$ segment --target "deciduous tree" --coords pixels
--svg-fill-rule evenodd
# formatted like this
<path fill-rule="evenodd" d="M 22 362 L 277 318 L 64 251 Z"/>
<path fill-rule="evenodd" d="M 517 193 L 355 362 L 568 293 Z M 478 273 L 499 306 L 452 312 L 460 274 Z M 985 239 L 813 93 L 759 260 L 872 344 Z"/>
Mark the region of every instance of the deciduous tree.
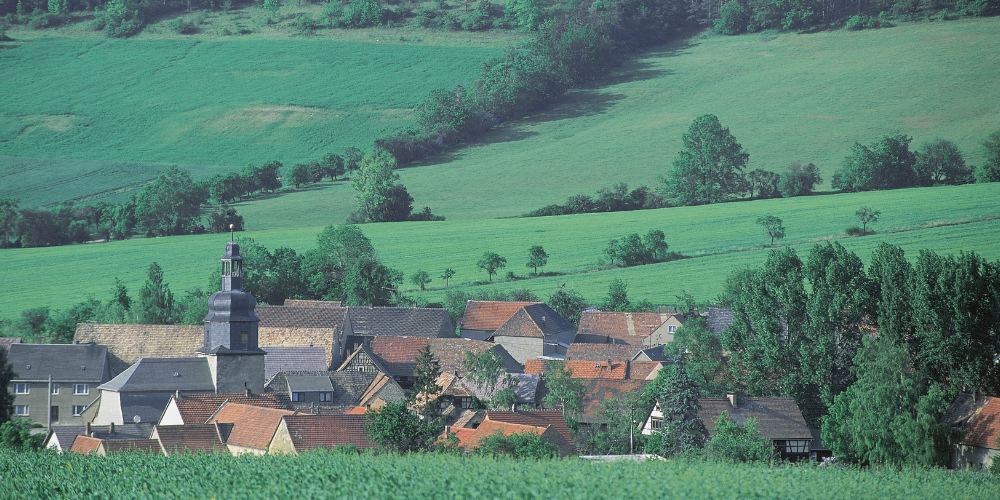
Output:
<path fill-rule="evenodd" d="M 489 280 L 492 281 L 492 275 L 496 273 L 500 269 L 504 268 L 506 264 L 506 259 L 493 252 L 486 251 L 482 256 L 477 263 L 477 267 L 488 272 Z"/>
<path fill-rule="evenodd" d="M 1000 129 L 990 135 L 982 144 L 984 156 L 983 162 L 975 171 L 975 178 L 977 183 L 1000 182 Z"/>
<path fill-rule="evenodd" d="M 443 271 L 443 274 L 439 277 L 446 280 L 446 287 L 449 286 L 449 282 L 450 278 L 454 276 L 456 274 L 455 270 L 451 268 L 448 268 Z"/>
<path fill-rule="evenodd" d="M 395 158 L 381 150 L 374 153 L 369 153 L 364 156 L 357 171 L 352 176 L 352 184 L 356 191 L 356 200 L 360 217 L 365 222 L 381 222 L 402 221 L 407 219 L 411 213 L 413 199 L 409 195 L 403 185 L 398 183 L 400 177 L 393 172 L 396 162 Z"/>
<path fill-rule="evenodd" d="M 684 149 L 680 151 L 673 163 L 674 167 L 665 183 L 665 190 L 669 193 L 682 205 L 695 205 L 720 202 L 734 197 L 745 190 L 743 170 L 750 156 L 731 134 L 728 128 L 723 128 L 716 115 L 704 115 L 697 118 L 683 136 Z"/>
<path fill-rule="evenodd" d="M 725 375 L 726 366 L 720 337 L 713 333 L 708 327 L 706 320 L 700 317 L 694 317 L 688 319 L 674 334 L 674 339 L 664 347 L 664 351 L 677 357 L 684 356 L 688 376 L 695 382 L 703 396 L 720 396 L 724 394 L 725 385 L 718 380 Z"/>
<path fill-rule="evenodd" d="M 534 245 L 529 249 L 527 267 L 534 268 L 534 273 L 537 277 L 538 271 L 538 267 L 546 266 L 548 255 L 540 245 Z"/>
<path fill-rule="evenodd" d="M 14 397 L 10 390 L 10 384 L 15 375 L 11 364 L 9 363 L 6 349 L 0 348 L 0 424 L 7 422 L 13 414 L 13 405 Z"/>
<path fill-rule="evenodd" d="M 546 407 L 561 410 L 569 423 L 575 423 L 575 417 L 583 410 L 582 399 L 586 391 L 586 386 L 578 379 L 572 378 L 572 369 L 565 366 L 565 362 L 557 361 L 547 361 L 547 370 L 543 373 L 542 377 L 549 392 L 543 397 Z"/>
<path fill-rule="evenodd" d="M 562 317 L 574 325 L 578 325 L 582 314 L 582 310 L 587 307 L 587 303 L 581 294 L 573 289 L 567 290 L 561 287 L 548 298 L 547 304 Z"/>
<path fill-rule="evenodd" d="M 411 282 L 419 286 L 420 290 L 424 291 L 426 286 L 431 280 L 429 275 L 426 271 L 420 270 L 411 276 Z"/>
<path fill-rule="evenodd" d="M 783 225 L 783 221 L 777 216 L 766 216 L 758 217 L 756 223 L 764 228 L 770 238 L 770 244 L 773 245 L 775 239 L 782 239 L 785 235 L 785 229 Z"/>
<path fill-rule="evenodd" d="M 953 142 L 942 139 L 937 139 L 932 142 L 924 143 L 915 154 L 916 158 L 915 168 L 919 184 L 925 186 L 932 186 L 936 184 L 945 184 L 954 185 L 967 183 L 973 181 L 972 170 L 967 167 L 961 152 Z"/>
<path fill-rule="evenodd" d="M 880 211 L 871 209 L 867 206 L 863 206 L 857 210 L 855 214 L 858 220 L 863 223 L 862 234 L 867 234 L 866 228 L 868 223 L 872 223 L 877 222 L 881 214 Z"/>
<path fill-rule="evenodd" d="M 736 462 L 769 462 L 775 459 L 775 448 L 772 440 L 762 437 L 760 431 L 757 427 L 758 417 L 749 417 L 742 425 L 738 425 L 730 419 L 728 411 L 724 410 L 717 418 L 715 422 L 715 434 L 709 442 L 707 447 L 711 455 L 719 458 Z"/>
<path fill-rule="evenodd" d="M 887 135 L 867 146 L 855 142 L 850 155 L 845 160 L 843 166 L 833 175 L 832 188 L 851 192 L 906 188 L 917 184 L 917 175 L 915 169 L 916 157 L 908 148 L 912 138 L 902 134 Z"/>
<path fill-rule="evenodd" d="M 822 179 L 815 164 L 810 163 L 804 166 L 797 162 L 790 164 L 785 173 L 780 176 L 779 189 L 782 197 L 786 197 L 803 196 L 811 194 L 816 185 L 822 183 Z"/>
<path fill-rule="evenodd" d="M 514 391 L 517 381 L 504 367 L 502 357 L 493 349 L 487 349 L 477 354 L 466 350 L 463 367 L 470 372 L 467 377 L 471 382 L 482 388 L 484 393 L 490 395 L 490 400 L 486 402 L 492 409 L 510 409 L 510 405 L 517 401 Z"/>
<path fill-rule="evenodd" d="M 143 187 L 136 196 L 135 214 L 139 228 L 149 236 L 161 236 L 185 234 L 199 221 L 201 205 L 208 200 L 208 190 L 193 181 L 188 172 L 173 166 L 151 183 Z"/>
<path fill-rule="evenodd" d="M 147 279 L 140 290 L 135 310 L 136 319 L 141 324 L 175 324 L 177 317 L 173 297 L 168 284 L 163 282 L 163 270 L 154 262 L 149 266 Z"/>

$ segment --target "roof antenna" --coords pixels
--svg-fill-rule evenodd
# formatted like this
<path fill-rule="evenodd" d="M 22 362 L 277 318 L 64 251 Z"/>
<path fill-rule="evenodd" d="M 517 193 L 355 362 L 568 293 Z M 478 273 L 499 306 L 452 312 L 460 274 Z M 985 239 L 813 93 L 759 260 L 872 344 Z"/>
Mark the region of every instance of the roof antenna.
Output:
<path fill-rule="evenodd" d="M 230 224 L 229 227 L 231 231 L 231 242 L 234 242 L 234 224 Z"/>

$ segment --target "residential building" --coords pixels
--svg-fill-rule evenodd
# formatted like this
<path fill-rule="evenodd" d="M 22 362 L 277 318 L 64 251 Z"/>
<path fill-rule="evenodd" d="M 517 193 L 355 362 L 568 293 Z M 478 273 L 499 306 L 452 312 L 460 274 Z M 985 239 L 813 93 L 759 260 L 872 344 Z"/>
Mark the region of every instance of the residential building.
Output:
<path fill-rule="evenodd" d="M 516 302 L 484 301 L 468 300 L 459 327 L 461 337 L 476 340 L 487 340 L 522 307 L 538 304 L 540 302 Z"/>
<path fill-rule="evenodd" d="M 967 393 L 962 393 L 956 399 L 942 417 L 942 422 L 955 426 L 963 430 L 963 435 L 952 451 L 951 464 L 952 469 L 965 469 L 984 470 L 989 468 L 1000 454 L 1000 398 Z"/>
<path fill-rule="evenodd" d="M 540 303 L 521 307 L 499 328 L 493 334 L 492 341 L 504 347 L 509 354 L 519 363 L 523 363 L 529 359 L 535 359 L 542 356 L 564 356 L 570 344 L 574 342 L 578 329 L 560 316 L 546 304 Z"/>
<path fill-rule="evenodd" d="M 8 355 L 8 360 L 15 374 L 9 386 L 10 393 L 14 395 L 14 416 L 47 426 L 70 425 L 84 425 L 83 413 L 97 398 L 98 386 L 110 379 L 106 346 L 90 344 L 36 344 L 12 343 Z"/>
<path fill-rule="evenodd" d="M 366 449 L 378 447 L 369 438 L 364 429 L 367 420 L 365 415 L 350 414 L 330 415 L 297 415 L 283 415 L 268 448 L 268 454 L 285 454 L 294 455 L 320 447 L 328 449 L 343 445 L 352 445 L 360 449 Z"/>

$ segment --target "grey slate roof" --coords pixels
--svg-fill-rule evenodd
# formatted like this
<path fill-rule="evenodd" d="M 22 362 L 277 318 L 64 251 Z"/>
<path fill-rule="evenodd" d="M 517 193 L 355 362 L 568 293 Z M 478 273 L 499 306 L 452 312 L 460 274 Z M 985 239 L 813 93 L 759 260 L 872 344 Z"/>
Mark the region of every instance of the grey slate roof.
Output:
<path fill-rule="evenodd" d="M 260 319 L 259 328 L 316 328 L 341 329 L 344 324 L 347 308 L 339 307 L 276 306 L 258 305 L 255 309 L 255 313 Z"/>
<path fill-rule="evenodd" d="M 333 387 L 329 375 L 315 375 L 311 376 L 286 376 L 286 383 L 290 392 L 318 392 L 333 391 Z"/>
<path fill-rule="evenodd" d="M 324 347 L 261 347 L 265 352 L 265 380 L 271 379 L 278 371 L 322 371 L 328 368 L 326 360 L 326 351 Z"/>
<path fill-rule="evenodd" d="M 183 357 L 175 358 L 142 358 L 123 372 L 113 379 L 99 386 L 98 389 L 128 392 L 170 391 L 195 391 L 214 392 L 215 388 L 213 379 L 210 372 L 207 358 Z"/>
<path fill-rule="evenodd" d="M 641 361 L 656 361 L 668 364 L 672 364 L 674 360 L 672 356 L 664 354 L 664 345 L 659 345 L 637 351 L 630 361 L 640 360 L 638 358 L 642 357 Z"/>
<path fill-rule="evenodd" d="M 114 433 L 110 432 L 110 426 L 106 425 L 94 425 L 90 427 L 94 438 L 108 440 L 135 439 L 148 439 L 156 422 L 151 421 L 137 424 L 136 423 L 114 424 Z M 73 439 L 79 435 L 86 435 L 86 425 L 75 426 L 53 426 L 49 434 L 49 439 L 53 433 L 57 436 L 62 447 L 68 450 L 72 445 Z"/>
<path fill-rule="evenodd" d="M 361 397 L 377 375 L 376 373 L 353 372 L 347 371 L 339 372 L 317 371 L 278 372 L 265 386 L 265 392 L 284 394 L 289 393 L 289 378 L 302 377 L 324 377 L 328 379 L 333 389 L 333 401 L 329 403 L 329 406 L 346 408 L 356 406 Z"/>
<path fill-rule="evenodd" d="M 730 308 L 720 307 L 710 307 L 709 310 L 707 320 L 707 325 L 710 330 L 717 335 L 720 335 L 727 326 L 733 322 L 732 311 Z"/>
<path fill-rule="evenodd" d="M 13 343 L 10 348 L 8 359 L 15 374 L 14 380 L 22 380 L 45 381 L 51 374 L 53 381 L 64 382 L 103 382 L 107 359 L 107 346 L 92 344 L 35 344 Z"/>
<path fill-rule="evenodd" d="M 537 393 L 541 375 L 535 374 L 514 373 L 510 376 L 513 376 L 517 384 L 514 388 L 517 398 L 517 403 L 524 404 L 535 404 L 537 401 Z M 476 397 L 482 400 L 488 400 L 492 398 L 496 391 L 487 391 L 485 387 L 480 386 L 474 383 L 466 376 L 461 381 L 474 391 Z"/>
<path fill-rule="evenodd" d="M 169 392 L 124 392 L 120 394 L 120 399 L 122 419 L 126 422 L 136 422 L 135 417 L 139 417 L 138 422 L 145 422 L 156 423 L 161 417 L 170 399 L 173 394 Z"/>
<path fill-rule="evenodd" d="M 355 336 L 399 336 L 439 338 L 455 337 L 455 328 L 446 309 L 432 308 L 367 307 L 352 306 L 347 308 L 347 319 Z"/>
<path fill-rule="evenodd" d="M 736 406 L 732 405 L 728 398 L 699 398 L 698 402 L 701 407 L 699 414 L 710 434 L 714 435 L 715 429 L 715 421 L 722 411 L 727 411 L 732 421 L 741 426 L 749 417 L 755 417 L 759 420 L 757 425 L 762 437 L 774 440 L 791 439 L 812 440 L 813 437 L 794 399 L 790 397 L 738 397 Z"/>
<path fill-rule="evenodd" d="M 540 337 L 560 334 L 567 331 L 576 332 L 577 328 L 559 315 L 547 305 L 543 303 L 539 303 L 522 307 L 506 322 L 497 330 L 493 336 Z"/>

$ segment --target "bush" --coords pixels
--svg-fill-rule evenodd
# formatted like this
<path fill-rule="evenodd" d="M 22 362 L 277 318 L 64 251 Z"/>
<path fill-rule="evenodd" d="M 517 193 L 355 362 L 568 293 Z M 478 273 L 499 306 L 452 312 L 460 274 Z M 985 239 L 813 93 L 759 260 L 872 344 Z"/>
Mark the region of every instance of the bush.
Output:
<path fill-rule="evenodd" d="M 197 32 L 198 28 L 195 21 L 186 19 L 182 17 L 178 17 L 166 23 L 168 29 L 178 34 L 192 34 Z"/>
<path fill-rule="evenodd" d="M 345 26 L 356 28 L 362 28 L 383 25 L 385 18 L 385 11 L 377 0 L 357 0 L 352 2 L 342 18 Z"/>
<path fill-rule="evenodd" d="M 721 7 L 719 14 L 720 17 L 714 21 L 713 28 L 717 33 L 728 35 L 736 35 L 745 32 L 747 28 L 749 17 L 747 10 L 737 1 L 730 1 Z"/>
<path fill-rule="evenodd" d="M 849 236 L 860 236 L 864 234 L 863 229 L 856 226 L 850 226 L 845 229 L 846 234 Z"/>
<path fill-rule="evenodd" d="M 65 17 L 54 14 L 45 12 L 47 13 L 41 13 L 31 18 L 28 24 L 30 27 L 37 30 L 60 25 L 65 21 Z"/>
<path fill-rule="evenodd" d="M 292 23 L 292 25 L 296 27 L 301 34 L 306 35 L 310 34 L 315 30 L 319 28 L 319 23 L 315 20 L 311 14 L 301 13 L 296 16 Z"/>
<path fill-rule="evenodd" d="M 865 28 L 866 22 L 869 16 L 858 14 L 849 17 L 845 25 L 845 29 L 852 30 L 860 30 Z"/>

